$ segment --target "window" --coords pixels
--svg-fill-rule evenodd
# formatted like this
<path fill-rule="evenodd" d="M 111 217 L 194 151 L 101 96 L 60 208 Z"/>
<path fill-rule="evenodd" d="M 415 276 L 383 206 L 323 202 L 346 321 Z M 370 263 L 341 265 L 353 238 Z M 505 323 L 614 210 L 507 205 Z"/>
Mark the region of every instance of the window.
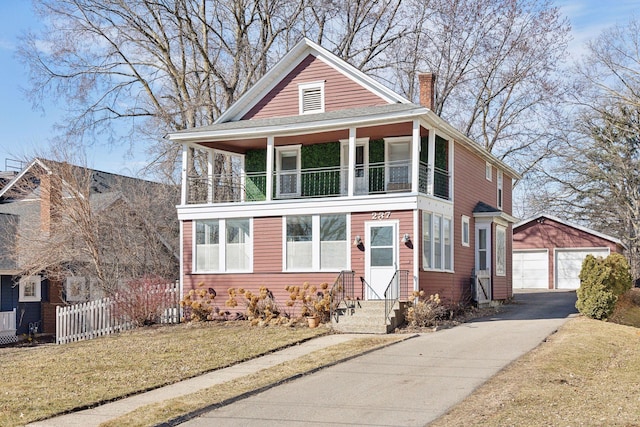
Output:
<path fill-rule="evenodd" d="M 503 276 L 506 274 L 506 231 L 505 227 L 501 226 L 496 226 L 496 275 Z"/>
<path fill-rule="evenodd" d="M 503 209 L 503 173 L 501 170 L 497 170 L 497 204 L 499 209 Z"/>
<path fill-rule="evenodd" d="M 338 271 L 349 267 L 349 248 L 347 236 L 347 216 L 343 214 L 328 214 L 326 215 L 313 215 L 289 216 L 285 218 L 285 264 L 284 268 L 286 271 L 313 270 Z"/>
<path fill-rule="evenodd" d="M 320 113 L 324 112 L 324 82 L 317 82 L 313 83 L 299 84 L 299 114 L 303 114 Z"/>
<path fill-rule="evenodd" d="M 489 257 L 488 248 L 488 228 L 478 228 L 478 240 L 477 244 L 478 246 L 477 255 L 477 260 L 478 270 L 488 270 L 488 255 Z"/>
<path fill-rule="evenodd" d="M 89 286 L 84 277 L 73 276 L 75 277 L 67 277 L 65 280 L 65 295 L 66 301 L 71 302 L 82 302 L 88 300 L 90 291 Z"/>
<path fill-rule="evenodd" d="M 488 181 L 492 181 L 492 164 L 487 161 L 485 165 L 485 176 Z"/>
<path fill-rule="evenodd" d="M 19 302 L 37 302 L 41 301 L 41 276 L 28 276 L 20 279 L 19 284 Z"/>
<path fill-rule="evenodd" d="M 428 269 L 446 271 L 453 271 L 452 236 L 451 218 L 441 215 L 428 212 L 423 212 L 423 268 Z"/>
<path fill-rule="evenodd" d="M 221 219 L 219 220 L 198 220 L 195 224 L 195 266 L 194 271 L 199 272 L 250 272 L 252 268 L 252 258 L 251 219 Z M 224 236 L 223 241 L 220 236 Z"/>
<path fill-rule="evenodd" d="M 470 225 L 469 218 L 470 217 L 462 215 L 461 234 L 461 244 L 468 247 L 470 244 L 470 233 L 469 235 Z"/>
<path fill-rule="evenodd" d="M 398 190 L 404 190 L 409 188 L 410 178 L 410 142 L 400 141 L 396 142 L 387 142 L 387 158 L 388 166 L 386 171 L 388 188 L 389 191 Z"/>
<path fill-rule="evenodd" d="M 277 174 L 277 197 L 292 197 L 300 195 L 300 182 L 301 184 L 300 171 L 301 158 L 300 154 L 301 146 L 296 144 L 296 146 L 276 147 L 277 155 L 277 162 L 276 166 Z"/>

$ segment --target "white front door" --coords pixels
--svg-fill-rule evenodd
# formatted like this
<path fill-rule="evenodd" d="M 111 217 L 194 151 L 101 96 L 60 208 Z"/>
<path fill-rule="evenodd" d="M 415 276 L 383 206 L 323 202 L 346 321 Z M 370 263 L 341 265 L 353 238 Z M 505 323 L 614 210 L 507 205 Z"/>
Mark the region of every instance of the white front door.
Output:
<path fill-rule="evenodd" d="M 397 269 L 398 261 L 398 223 L 395 221 L 378 221 L 376 222 L 367 222 L 365 226 L 367 241 L 364 242 L 365 246 L 366 268 L 366 280 L 369 286 L 365 291 L 365 295 L 367 300 L 384 299 L 384 293 L 395 273 Z"/>
<path fill-rule="evenodd" d="M 491 268 L 492 262 L 491 235 L 491 223 L 476 223 L 475 273 L 476 277 L 476 299 L 478 303 L 490 302 L 492 298 Z"/>

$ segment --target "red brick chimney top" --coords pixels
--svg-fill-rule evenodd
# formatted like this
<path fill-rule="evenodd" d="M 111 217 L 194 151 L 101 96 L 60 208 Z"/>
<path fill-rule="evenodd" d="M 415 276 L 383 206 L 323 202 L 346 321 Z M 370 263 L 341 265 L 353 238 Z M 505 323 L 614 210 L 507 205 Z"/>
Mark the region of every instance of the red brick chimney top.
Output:
<path fill-rule="evenodd" d="M 435 107 L 435 89 L 436 75 L 433 73 L 418 73 L 419 85 L 419 90 L 420 104 L 425 107 L 433 111 Z"/>

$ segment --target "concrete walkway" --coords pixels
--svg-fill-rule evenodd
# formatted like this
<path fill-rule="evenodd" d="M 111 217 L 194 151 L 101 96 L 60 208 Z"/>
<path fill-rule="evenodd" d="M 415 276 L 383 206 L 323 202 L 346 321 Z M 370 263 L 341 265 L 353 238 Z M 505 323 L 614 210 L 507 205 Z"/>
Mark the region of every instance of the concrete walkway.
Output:
<path fill-rule="evenodd" d="M 434 333 L 427 333 L 284 384 L 210 412 L 186 422 L 183 426 L 240 426 L 288 425 L 303 426 L 332 425 L 422 426 L 440 416 L 505 366 L 535 347 L 565 322 L 570 314 L 575 313 L 575 292 L 535 292 L 516 293 L 515 304 L 505 306 L 500 314 Z M 342 334 L 320 337 L 269 355 L 149 392 L 90 409 L 31 424 L 31 426 L 95 426 L 149 404 L 192 393 L 302 356 L 316 350 L 350 340 L 361 335 Z"/>
<path fill-rule="evenodd" d="M 267 425 L 290 426 L 423 426 L 439 417 L 470 394 L 479 386 L 503 368 L 538 345 L 561 326 L 575 310 L 575 292 L 518 292 L 515 304 L 507 306 L 503 312 L 493 317 L 482 319 L 450 329 L 422 335 L 320 371 L 210 412 L 181 425 L 190 427 L 203 426 L 262 426 Z"/>

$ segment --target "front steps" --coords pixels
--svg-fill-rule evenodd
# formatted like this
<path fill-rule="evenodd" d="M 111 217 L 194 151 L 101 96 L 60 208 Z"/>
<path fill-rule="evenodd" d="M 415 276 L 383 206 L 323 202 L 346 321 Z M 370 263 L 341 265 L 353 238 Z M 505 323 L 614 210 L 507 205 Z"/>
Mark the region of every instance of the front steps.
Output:
<path fill-rule="evenodd" d="M 337 315 L 332 316 L 332 328 L 336 331 L 346 333 L 362 333 L 385 334 L 393 331 L 404 322 L 403 311 L 404 307 L 404 303 L 396 303 L 390 317 L 390 321 L 385 319 L 385 301 L 352 301 L 352 307 L 346 307 L 343 302 L 336 310 Z"/>

